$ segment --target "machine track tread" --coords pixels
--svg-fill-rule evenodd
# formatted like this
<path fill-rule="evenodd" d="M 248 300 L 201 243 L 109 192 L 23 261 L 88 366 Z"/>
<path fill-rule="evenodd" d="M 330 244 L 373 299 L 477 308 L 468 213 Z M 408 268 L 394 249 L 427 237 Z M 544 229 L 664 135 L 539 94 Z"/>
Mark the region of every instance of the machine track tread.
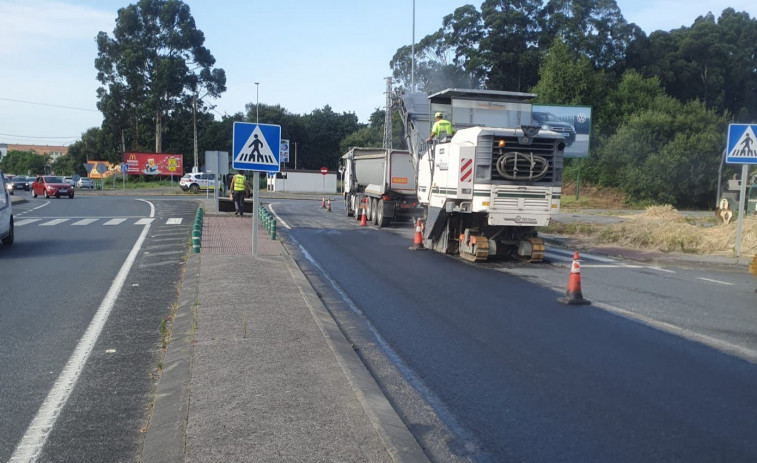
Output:
<path fill-rule="evenodd" d="M 461 245 L 459 253 L 460 257 L 467 261 L 472 262 L 485 262 L 488 258 L 488 253 L 489 247 L 488 240 L 484 235 L 478 235 L 473 238 L 475 238 L 474 253 L 469 253 L 466 251 L 464 251 Z"/>
<path fill-rule="evenodd" d="M 544 258 L 544 251 L 545 249 L 544 242 L 541 238 L 535 237 L 531 237 L 527 239 L 532 245 L 532 253 L 530 257 L 529 262 L 542 262 Z"/>

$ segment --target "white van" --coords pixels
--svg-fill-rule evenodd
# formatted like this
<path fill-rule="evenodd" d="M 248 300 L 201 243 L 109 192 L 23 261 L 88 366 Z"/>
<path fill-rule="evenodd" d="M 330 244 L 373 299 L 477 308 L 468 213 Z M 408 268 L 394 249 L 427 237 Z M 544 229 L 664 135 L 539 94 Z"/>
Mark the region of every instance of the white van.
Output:
<path fill-rule="evenodd" d="M 5 184 L 6 180 L 1 170 L 0 173 L 0 240 L 5 245 L 11 245 L 14 240 L 14 225 L 13 220 L 11 199 Z"/>

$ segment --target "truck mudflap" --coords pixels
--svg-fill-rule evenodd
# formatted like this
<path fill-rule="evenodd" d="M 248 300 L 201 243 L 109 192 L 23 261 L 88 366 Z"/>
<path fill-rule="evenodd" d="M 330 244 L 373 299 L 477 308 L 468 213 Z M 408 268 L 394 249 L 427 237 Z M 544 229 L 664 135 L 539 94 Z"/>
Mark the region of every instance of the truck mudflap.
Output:
<path fill-rule="evenodd" d="M 447 214 L 445 209 L 431 206 L 427 207 L 427 214 L 426 225 L 424 228 L 424 239 L 429 239 L 434 240 L 438 238 L 444 229 L 447 223 Z"/>

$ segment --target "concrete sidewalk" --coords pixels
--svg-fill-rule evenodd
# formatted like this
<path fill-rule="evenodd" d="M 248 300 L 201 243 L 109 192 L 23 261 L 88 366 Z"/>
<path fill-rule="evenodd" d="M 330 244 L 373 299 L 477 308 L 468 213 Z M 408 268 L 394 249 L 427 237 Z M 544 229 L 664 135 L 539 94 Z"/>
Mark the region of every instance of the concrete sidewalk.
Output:
<path fill-rule="evenodd" d="M 280 240 L 272 240 L 262 228 L 257 233 L 257 257 L 251 255 L 251 218 L 208 212 L 204 220 L 201 253 L 189 257 L 151 421 L 141 459 L 146 462 L 335 462 L 416 462 L 429 461 L 329 314 Z"/>

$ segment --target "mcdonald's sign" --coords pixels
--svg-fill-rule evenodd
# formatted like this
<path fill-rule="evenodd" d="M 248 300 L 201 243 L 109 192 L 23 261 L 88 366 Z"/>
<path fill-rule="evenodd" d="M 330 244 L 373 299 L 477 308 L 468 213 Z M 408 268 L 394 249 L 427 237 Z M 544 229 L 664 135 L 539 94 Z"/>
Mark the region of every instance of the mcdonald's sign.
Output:
<path fill-rule="evenodd" d="M 174 175 L 183 175 L 183 156 L 179 154 L 132 153 L 124 153 L 123 160 L 127 167 L 126 173 L 130 174 L 145 175 L 167 176 Z"/>

